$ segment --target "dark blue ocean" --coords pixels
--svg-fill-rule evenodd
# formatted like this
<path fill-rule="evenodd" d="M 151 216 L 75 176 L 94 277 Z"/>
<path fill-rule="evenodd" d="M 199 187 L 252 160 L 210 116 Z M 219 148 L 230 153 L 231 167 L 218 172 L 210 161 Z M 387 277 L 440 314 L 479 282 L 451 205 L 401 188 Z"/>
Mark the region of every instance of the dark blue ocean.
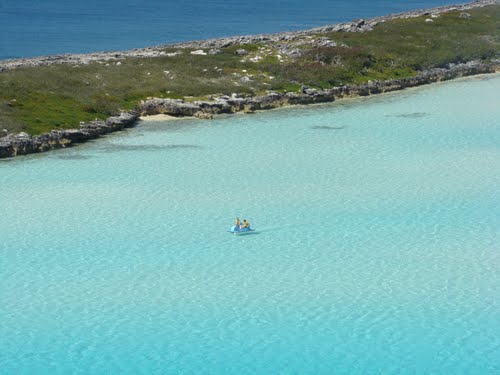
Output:
<path fill-rule="evenodd" d="M 260 0 L 250 1 L 228 0 L 181 1 L 163 0 L 87 0 L 83 1 L 63 0 L 0 0 L 0 59 L 64 53 L 74 53 L 107 50 L 118 50 L 183 41 L 235 35 L 263 33 L 304 29 L 328 24 L 407 10 L 448 4 L 453 1 L 439 0 L 408 0 L 400 1 L 378 0 L 314 0 L 305 2 L 301 0 Z"/>

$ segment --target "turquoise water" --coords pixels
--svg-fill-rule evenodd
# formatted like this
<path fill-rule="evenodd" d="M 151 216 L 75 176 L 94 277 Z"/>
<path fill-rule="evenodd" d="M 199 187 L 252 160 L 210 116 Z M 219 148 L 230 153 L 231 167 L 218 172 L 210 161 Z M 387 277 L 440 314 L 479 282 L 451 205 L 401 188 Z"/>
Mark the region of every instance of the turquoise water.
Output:
<path fill-rule="evenodd" d="M 498 374 L 500 370 L 500 253 L 500 75 L 455 81 L 376 97 L 339 102 L 330 105 L 287 109 L 201 121 L 142 122 L 140 126 L 72 149 L 0 162 L 2 213 L 0 217 L 0 373 L 5 374 L 467 374 Z M 238 238 L 225 232 L 236 215 L 248 219 L 259 233 Z"/>

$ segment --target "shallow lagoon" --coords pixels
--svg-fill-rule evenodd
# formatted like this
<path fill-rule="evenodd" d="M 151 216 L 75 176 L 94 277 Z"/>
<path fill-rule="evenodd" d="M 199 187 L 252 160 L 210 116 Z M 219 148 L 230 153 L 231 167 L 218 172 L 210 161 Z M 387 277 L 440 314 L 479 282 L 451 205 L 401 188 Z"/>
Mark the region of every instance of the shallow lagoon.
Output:
<path fill-rule="evenodd" d="M 70 149 L 0 162 L 2 214 L 0 218 L 0 367 L 5 374 L 89 374 L 120 373 L 243 374 L 498 373 L 500 369 L 500 188 L 500 75 L 491 75 L 321 106 L 301 107 L 201 121 L 142 122 L 139 127 Z M 236 215 L 249 219 L 259 232 L 239 238 L 225 232 Z"/>

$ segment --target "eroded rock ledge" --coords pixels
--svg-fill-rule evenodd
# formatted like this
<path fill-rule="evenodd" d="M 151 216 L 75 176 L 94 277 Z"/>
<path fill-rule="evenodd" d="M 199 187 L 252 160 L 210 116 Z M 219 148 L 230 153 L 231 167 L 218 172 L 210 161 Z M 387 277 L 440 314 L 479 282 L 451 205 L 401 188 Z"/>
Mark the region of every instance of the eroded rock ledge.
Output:
<path fill-rule="evenodd" d="M 56 130 L 33 137 L 25 133 L 13 134 L 0 138 L 0 158 L 43 152 L 84 142 L 134 125 L 140 116 L 163 114 L 179 117 L 192 116 L 202 118 L 211 118 L 215 115 L 271 109 L 291 105 L 333 102 L 338 99 L 349 97 L 365 96 L 398 90 L 450 79 L 480 74 L 493 73 L 500 70 L 500 60 L 492 63 L 471 62 L 464 64 L 451 65 L 447 68 L 437 68 L 422 72 L 416 76 L 409 78 L 370 82 L 360 85 L 349 85 L 322 90 L 311 89 L 303 85 L 301 92 L 273 93 L 257 97 L 223 96 L 211 101 L 199 101 L 187 103 L 182 100 L 158 98 L 142 101 L 135 110 L 111 117 L 104 121 L 94 121 L 87 123 L 82 122 L 79 129 Z"/>
<path fill-rule="evenodd" d="M 58 148 L 63 148 L 75 144 L 85 142 L 89 140 L 94 139 L 106 134 L 124 129 L 124 128 L 133 126 L 139 117 L 138 111 L 132 111 L 127 113 L 122 113 L 118 116 L 111 117 L 104 121 L 99 120 L 86 123 L 82 122 L 79 129 L 56 130 L 33 137 L 25 133 L 14 134 L 10 134 L 0 139 L 0 158 L 44 152 Z"/>
<path fill-rule="evenodd" d="M 213 101 L 197 101 L 188 103 L 180 99 L 169 99 L 155 98 L 141 102 L 137 109 L 142 116 L 162 114 L 179 117 L 190 116 L 201 118 L 211 118 L 215 115 L 242 112 L 253 112 L 257 110 L 267 110 L 292 105 L 302 105 L 332 102 L 340 98 L 364 96 L 399 90 L 407 88 L 466 76 L 496 72 L 500 67 L 500 63 L 468 62 L 470 63 L 451 65 L 447 68 L 437 68 L 421 72 L 416 76 L 408 78 L 369 82 L 365 84 L 357 85 L 351 84 L 330 89 L 316 90 L 303 85 L 300 92 L 277 93 L 273 92 L 263 96 L 247 97 L 242 97 L 235 94 L 231 97 L 225 96 L 220 97 Z"/>

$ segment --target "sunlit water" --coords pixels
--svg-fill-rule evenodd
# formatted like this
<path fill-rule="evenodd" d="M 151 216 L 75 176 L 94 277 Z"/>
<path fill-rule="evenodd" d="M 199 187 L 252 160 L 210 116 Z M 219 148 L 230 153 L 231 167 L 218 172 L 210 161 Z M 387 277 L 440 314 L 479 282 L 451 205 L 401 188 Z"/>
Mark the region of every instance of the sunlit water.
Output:
<path fill-rule="evenodd" d="M 78 147 L 0 162 L 0 374 L 482 374 L 500 373 L 500 75 L 455 81 L 376 97 L 305 108 L 294 108 L 201 121 L 142 122 L 140 126 Z M 239 237 L 226 232 L 235 217 L 248 218 L 258 233 Z"/>

